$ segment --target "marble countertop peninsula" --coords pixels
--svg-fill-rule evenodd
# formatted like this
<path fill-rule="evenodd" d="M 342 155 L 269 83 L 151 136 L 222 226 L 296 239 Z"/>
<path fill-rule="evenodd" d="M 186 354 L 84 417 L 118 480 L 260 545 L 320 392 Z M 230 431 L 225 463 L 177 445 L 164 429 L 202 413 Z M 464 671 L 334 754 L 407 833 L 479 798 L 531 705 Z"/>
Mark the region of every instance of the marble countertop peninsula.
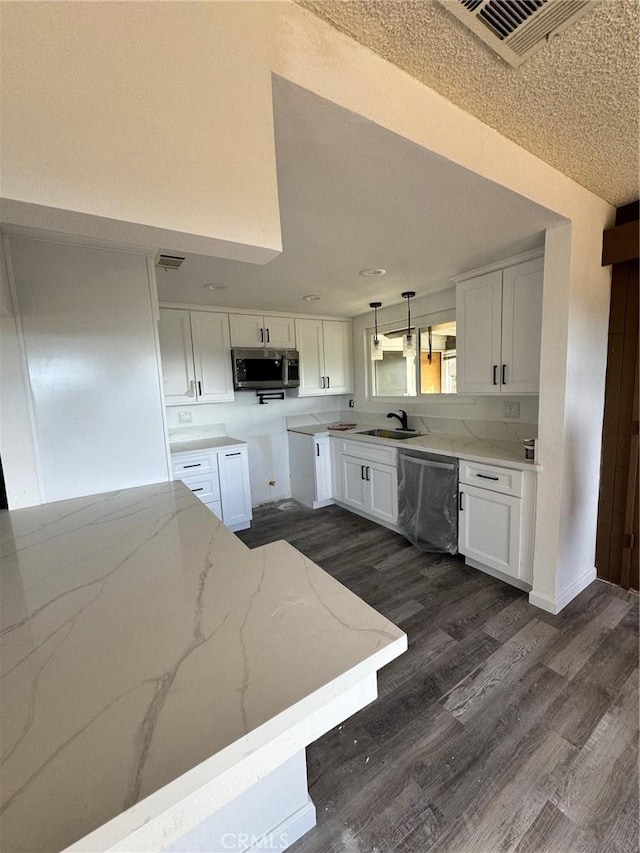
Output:
<path fill-rule="evenodd" d="M 469 461 L 489 464 L 504 465 L 511 468 L 538 471 L 542 469 L 540 465 L 524 459 L 524 450 L 522 442 L 494 439 L 484 439 L 468 435 L 437 433 L 418 434 L 414 438 L 397 440 L 367 435 L 362 432 L 375 426 L 359 423 L 357 427 L 349 430 L 331 430 L 319 424 L 313 424 L 294 427 L 289 427 L 289 431 L 302 433 L 310 436 L 328 434 L 334 437 L 360 441 L 373 444 L 381 444 L 448 455 Z"/>
<path fill-rule="evenodd" d="M 288 544 L 280 542 L 251 551 L 178 481 L 69 500 L 0 514 L 2 713 L 2 796 L 0 826 L 3 850 L 50 850 L 161 849 L 167 840 L 122 847 L 123 840 L 156 824 L 160 813 L 169 815 L 160 832 L 177 832 L 170 808 L 207 784 L 224 779 L 207 797 L 207 805 L 231 799 L 250 784 L 233 770 L 287 739 L 300 723 L 332 701 L 407 649 L 405 634 Z M 260 770 L 255 760 L 250 770 L 254 781 Z"/>

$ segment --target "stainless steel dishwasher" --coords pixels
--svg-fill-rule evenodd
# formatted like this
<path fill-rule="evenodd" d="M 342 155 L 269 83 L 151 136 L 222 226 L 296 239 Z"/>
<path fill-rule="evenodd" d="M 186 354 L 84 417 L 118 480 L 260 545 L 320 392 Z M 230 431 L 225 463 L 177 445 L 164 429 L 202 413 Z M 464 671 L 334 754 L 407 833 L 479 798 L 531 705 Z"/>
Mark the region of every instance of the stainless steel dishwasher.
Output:
<path fill-rule="evenodd" d="M 401 448 L 398 453 L 398 525 L 404 536 L 422 551 L 456 554 L 458 549 L 458 459 L 451 457 Z"/>

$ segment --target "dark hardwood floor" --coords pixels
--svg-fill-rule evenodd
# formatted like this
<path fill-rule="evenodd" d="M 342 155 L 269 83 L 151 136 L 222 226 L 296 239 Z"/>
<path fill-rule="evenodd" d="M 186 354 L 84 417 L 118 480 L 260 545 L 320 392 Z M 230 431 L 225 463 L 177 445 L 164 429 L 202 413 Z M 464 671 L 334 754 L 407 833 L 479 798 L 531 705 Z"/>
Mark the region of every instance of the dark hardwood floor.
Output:
<path fill-rule="evenodd" d="M 238 534 L 250 548 L 284 538 L 404 630 L 409 638 L 409 651 L 379 673 L 379 699 L 307 749 L 310 792 L 318 811 L 317 827 L 291 848 L 294 853 L 451 851 L 455 853 L 491 853 L 510 850 L 519 853 L 638 853 L 638 597 L 597 580 L 556 617 L 529 605 L 526 594 L 465 566 L 461 557 L 422 554 L 400 536 L 335 506 L 313 512 L 290 500 L 258 508 L 251 530 Z"/>

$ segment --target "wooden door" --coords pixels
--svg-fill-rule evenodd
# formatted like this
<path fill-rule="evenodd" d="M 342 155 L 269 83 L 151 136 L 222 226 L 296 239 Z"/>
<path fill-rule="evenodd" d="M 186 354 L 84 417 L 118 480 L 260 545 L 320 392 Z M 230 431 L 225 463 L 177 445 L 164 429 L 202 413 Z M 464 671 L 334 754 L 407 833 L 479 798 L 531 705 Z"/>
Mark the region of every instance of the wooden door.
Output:
<path fill-rule="evenodd" d="M 601 475 L 596 548 L 596 565 L 598 577 L 615 584 L 638 589 L 638 464 L 637 457 L 638 435 L 638 323 L 639 303 L 638 292 L 639 280 L 637 259 L 613 265 L 609 327 L 607 372 L 606 376 Z"/>

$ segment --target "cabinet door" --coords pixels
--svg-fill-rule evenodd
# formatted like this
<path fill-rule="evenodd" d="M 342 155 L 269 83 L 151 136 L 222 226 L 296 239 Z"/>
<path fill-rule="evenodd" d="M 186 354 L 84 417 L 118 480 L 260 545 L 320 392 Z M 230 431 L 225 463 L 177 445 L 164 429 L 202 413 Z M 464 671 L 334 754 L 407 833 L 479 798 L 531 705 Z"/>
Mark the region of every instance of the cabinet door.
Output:
<path fill-rule="evenodd" d="M 539 380 L 541 341 L 543 274 L 543 258 L 537 258 L 503 270 L 502 337 L 502 362 L 501 372 L 503 381 L 502 392 L 512 394 L 539 393 Z"/>
<path fill-rule="evenodd" d="M 295 322 L 294 318 L 264 316 L 265 342 L 268 347 L 273 347 L 291 349 L 296 349 Z"/>
<path fill-rule="evenodd" d="M 378 463 L 368 463 L 366 471 L 368 491 L 368 509 L 371 514 L 385 521 L 395 525 L 398 519 L 397 490 L 397 468 L 390 466 L 382 465 Z"/>
<path fill-rule="evenodd" d="M 223 521 L 225 525 L 233 529 L 240 529 L 248 527 L 252 517 L 251 498 L 247 448 L 243 447 L 236 450 L 222 451 L 218 453 L 218 464 Z"/>
<path fill-rule="evenodd" d="M 266 342 L 264 332 L 264 319 L 262 315 L 234 314 L 229 314 L 231 346 L 236 348 L 241 347 L 258 347 L 263 346 Z"/>
<path fill-rule="evenodd" d="M 363 460 L 343 455 L 341 456 L 342 467 L 342 499 L 345 503 L 363 511 L 367 509 L 366 498 L 365 499 L 367 483 L 364 478 L 364 473 L 365 467 Z"/>
<path fill-rule="evenodd" d="M 323 321 L 324 349 L 324 374 L 326 378 L 326 394 L 340 394 L 351 393 L 353 389 L 352 375 L 351 340 L 351 324 L 347 322 L 333 321 Z"/>
<path fill-rule="evenodd" d="M 493 394 L 500 393 L 501 335 L 502 271 L 495 271 L 458 284 L 456 289 L 457 363 L 457 389 L 459 393 Z"/>
<path fill-rule="evenodd" d="M 169 405 L 179 403 L 192 403 L 196 401 L 194 364 L 189 311 L 184 310 L 160 308 L 159 335 L 165 403 Z"/>
<path fill-rule="evenodd" d="M 520 578 L 520 554 L 522 499 L 462 484 L 460 488 L 459 533 L 459 551 L 467 557 L 515 578 Z"/>
<path fill-rule="evenodd" d="M 330 441 L 328 436 L 314 438 L 315 468 L 315 501 L 319 502 L 331 500 L 332 496 L 332 478 L 330 448 Z"/>
<path fill-rule="evenodd" d="M 228 315 L 211 312 L 191 312 L 191 319 L 197 391 L 199 402 L 220 402 L 233 401 L 234 397 L 230 350 Z"/>
<path fill-rule="evenodd" d="M 316 396 L 325 394 L 324 365 L 323 321 L 300 319 L 295 321 L 296 337 L 300 361 L 300 377 L 299 396 Z"/>

